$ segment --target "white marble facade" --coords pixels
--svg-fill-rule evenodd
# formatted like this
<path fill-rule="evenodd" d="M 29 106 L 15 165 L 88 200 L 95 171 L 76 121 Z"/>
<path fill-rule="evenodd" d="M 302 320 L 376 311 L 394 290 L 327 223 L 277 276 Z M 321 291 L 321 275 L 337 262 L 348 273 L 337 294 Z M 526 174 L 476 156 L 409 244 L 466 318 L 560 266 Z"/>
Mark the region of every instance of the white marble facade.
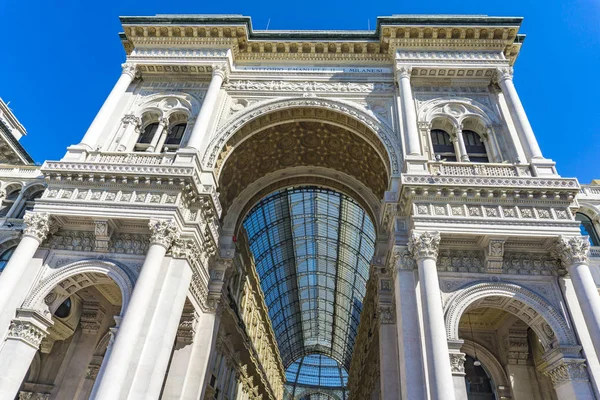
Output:
<path fill-rule="evenodd" d="M 150 17 L 122 17 L 122 41 L 127 56 L 123 72 L 79 144 L 69 146 L 63 159 L 36 166 L 17 142 L 25 130 L 0 101 L 1 164 L 0 169 L 0 399 L 278 399 L 457 399 L 600 399 L 600 230 L 600 184 L 580 185 L 575 178 L 560 177 L 553 161 L 544 157 L 512 81 L 513 67 L 521 47 L 520 18 L 473 16 L 381 16 L 374 32 L 253 32 L 248 18 L 239 16 L 165 15 Z M 274 329 L 242 223 L 250 208 L 268 195 L 283 188 L 310 186 L 340 191 L 361 205 L 374 222 L 375 248 L 348 372 L 347 391 L 342 395 L 325 387 L 311 387 L 293 395 L 286 388 L 286 367 L 278 343 L 282 333 Z"/>

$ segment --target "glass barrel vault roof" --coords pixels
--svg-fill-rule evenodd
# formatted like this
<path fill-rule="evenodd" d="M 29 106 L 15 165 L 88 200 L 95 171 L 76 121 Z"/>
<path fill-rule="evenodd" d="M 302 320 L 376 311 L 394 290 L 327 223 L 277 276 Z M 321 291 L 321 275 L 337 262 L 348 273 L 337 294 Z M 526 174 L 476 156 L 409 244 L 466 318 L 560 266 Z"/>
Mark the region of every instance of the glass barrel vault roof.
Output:
<path fill-rule="evenodd" d="M 339 362 L 348 371 L 357 332 L 369 271 L 370 262 L 374 253 L 375 231 L 372 221 L 359 204 L 346 195 L 330 190 L 313 187 L 283 189 L 266 197 L 250 211 L 243 224 L 246 231 L 280 353 L 286 369 L 296 362 L 307 361 L 306 355 L 321 354 Z"/>

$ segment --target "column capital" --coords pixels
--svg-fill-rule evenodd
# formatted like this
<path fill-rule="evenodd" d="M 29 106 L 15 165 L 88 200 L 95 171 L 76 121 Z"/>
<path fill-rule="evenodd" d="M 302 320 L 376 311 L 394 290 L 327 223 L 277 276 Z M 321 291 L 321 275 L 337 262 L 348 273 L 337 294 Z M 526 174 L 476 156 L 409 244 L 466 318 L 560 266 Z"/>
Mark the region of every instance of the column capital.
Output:
<path fill-rule="evenodd" d="M 383 303 L 378 304 L 377 309 L 377 316 L 379 320 L 380 324 L 396 324 L 396 312 L 395 307 L 393 302 L 389 303 Z"/>
<path fill-rule="evenodd" d="M 573 381 L 589 381 L 589 378 L 587 370 L 587 366 L 584 359 L 576 358 L 563 358 L 549 365 L 543 366 L 542 372 L 551 379 L 554 387 L 558 387 L 566 383 Z"/>
<path fill-rule="evenodd" d="M 496 69 L 496 70 L 493 78 L 495 82 L 500 82 L 506 80 L 512 80 L 513 78 L 513 68 L 511 67 L 500 67 Z"/>
<path fill-rule="evenodd" d="M 168 249 L 172 244 L 179 236 L 179 230 L 174 220 L 159 219 L 152 219 L 149 223 L 149 228 L 151 232 L 150 244 L 158 244 Z"/>
<path fill-rule="evenodd" d="M 412 66 L 406 65 L 398 65 L 396 68 L 396 77 L 398 81 L 403 78 L 407 78 L 410 79 L 412 71 Z"/>
<path fill-rule="evenodd" d="M 128 75 L 133 79 L 135 78 L 138 73 L 137 65 L 133 63 L 128 62 L 121 64 L 122 68 L 122 74 L 124 74 Z"/>
<path fill-rule="evenodd" d="M 212 67 L 212 75 L 214 76 L 218 75 L 219 76 L 225 81 L 227 81 L 229 77 L 230 71 L 230 69 L 227 63 L 219 63 L 217 64 L 213 64 Z"/>
<path fill-rule="evenodd" d="M 453 375 L 465 375 L 465 365 L 466 357 L 464 353 L 458 352 L 450 352 L 449 354 L 451 369 Z"/>
<path fill-rule="evenodd" d="M 48 213 L 44 213 L 27 211 L 23 219 L 26 226 L 23 231 L 24 235 L 32 237 L 36 239 L 41 243 L 45 240 L 50 230 L 51 221 L 51 217 Z"/>
<path fill-rule="evenodd" d="M 394 248 L 391 262 L 392 276 L 395 277 L 398 271 L 405 270 L 413 270 L 416 268 L 416 264 L 410 252 L 407 248 L 403 247 Z"/>
<path fill-rule="evenodd" d="M 19 340 L 37 349 L 38 349 L 42 341 L 47 336 L 47 328 L 54 324 L 44 316 L 43 316 L 36 310 L 22 309 L 18 309 L 16 318 L 11 321 L 8 332 L 7 339 Z"/>
<path fill-rule="evenodd" d="M 437 259 L 441 237 L 439 232 L 435 231 L 431 232 L 427 231 L 422 233 L 416 232 L 412 233 L 408 243 L 408 248 L 413 257 L 418 260 L 428 258 Z"/>
<path fill-rule="evenodd" d="M 562 262 L 564 267 L 567 269 L 574 264 L 589 263 L 588 257 L 590 246 L 589 240 L 587 236 L 575 236 L 571 237 L 559 236 L 556 243 L 555 251 L 556 255 Z"/>
<path fill-rule="evenodd" d="M 141 124 L 141 118 L 138 117 L 133 114 L 128 114 L 124 115 L 122 119 L 121 118 L 122 123 L 129 124 L 136 126 L 142 125 Z"/>

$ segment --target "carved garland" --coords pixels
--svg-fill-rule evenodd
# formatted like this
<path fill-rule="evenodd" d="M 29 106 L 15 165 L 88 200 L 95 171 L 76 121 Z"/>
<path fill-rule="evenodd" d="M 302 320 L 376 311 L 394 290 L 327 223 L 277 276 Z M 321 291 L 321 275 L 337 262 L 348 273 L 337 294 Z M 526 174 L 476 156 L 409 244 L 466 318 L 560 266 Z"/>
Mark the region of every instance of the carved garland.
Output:
<path fill-rule="evenodd" d="M 255 106 L 251 107 L 241 115 L 233 115 L 216 134 L 203 158 L 202 164 L 210 169 L 214 167 L 220 150 L 235 133 L 247 123 L 267 113 L 288 108 L 298 108 L 307 107 L 328 109 L 339 112 L 359 121 L 364 124 L 374 132 L 382 141 L 386 149 L 391 160 L 392 174 L 396 175 L 399 173 L 400 163 L 398 158 L 401 151 L 395 138 L 393 129 L 384 122 L 370 115 L 365 111 L 353 104 L 349 104 L 336 100 L 337 101 L 322 99 L 300 99 L 280 99 L 264 103 L 259 103 Z"/>
<path fill-rule="evenodd" d="M 566 321 L 556 309 L 547 301 L 540 296 L 529 290 L 516 284 L 503 283 L 475 282 L 468 286 L 460 289 L 448 300 L 445 312 L 445 319 L 447 335 L 448 339 L 459 339 L 459 322 L 461 317 L 468 307 L 476 301 L 491 296 L 509 297 L 523 303 L 538 313 L 551 328 L 560 344 L 577 345 L 577 340 Z M 531 326 L 543 342 L 545 348 L 549 347 L 550 343 L 540 326 Z"/>

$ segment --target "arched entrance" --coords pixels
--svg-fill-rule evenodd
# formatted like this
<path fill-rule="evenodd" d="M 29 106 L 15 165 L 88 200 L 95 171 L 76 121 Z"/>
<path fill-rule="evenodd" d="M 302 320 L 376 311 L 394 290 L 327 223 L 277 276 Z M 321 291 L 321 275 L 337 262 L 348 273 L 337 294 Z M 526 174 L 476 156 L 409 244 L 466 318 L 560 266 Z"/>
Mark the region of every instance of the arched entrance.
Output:
<path fill-rule="evenodd" d="M 125 310 L 131 294 L 134 281 L 125 268 L 110 261 L 84 260 L 62 267 L 48 275 L 37 284 L 23 303 L 23 312 L 18 311 L 16 321 L 27 321 L 22 317 L 32 315 L 39 315 L 38 319 L 47 321 L 46 333 L 38 337 L 39 350 L 34 346 L 19 354 L 31 355 L 29 370 L 21 372 L 22 383 L 20 390 L 20 396 L 37 398 L 47 396 L 59 398 L 88 399 L 92 391 L 94 383 L 101 370 L 103 360 L 109 348 L 110 337 L 121 314 Z M 18 339 L 18 335 L 12 338 L 10 334 L 5 346 L 9 348 L 14 345 L 13 339 Z"/>
<path fill-rule="evenodd" d="M 285 399 L 324 398 L 348 399 L 347 382 L 373 255 L 377 240 L 381 202 L 386 191 L 390 189 L 394 168 L 390 159 L 397 159 L 396 151 L 384 143 L 376 132 L 352 115 L 307 105 L 272 110 L 265 114 L 257 113 L 232 134 L 223 133 L 224 140 L 217 151 L 210 149 L 205 161 L 214 168 L 223 209 L 223 234 L 220 246 L 228 246 L 233 241 L 257 276 L 257 284 L 268 312 L 270 330 L 276 342 L 281 364 L 286 371 Z"/>

